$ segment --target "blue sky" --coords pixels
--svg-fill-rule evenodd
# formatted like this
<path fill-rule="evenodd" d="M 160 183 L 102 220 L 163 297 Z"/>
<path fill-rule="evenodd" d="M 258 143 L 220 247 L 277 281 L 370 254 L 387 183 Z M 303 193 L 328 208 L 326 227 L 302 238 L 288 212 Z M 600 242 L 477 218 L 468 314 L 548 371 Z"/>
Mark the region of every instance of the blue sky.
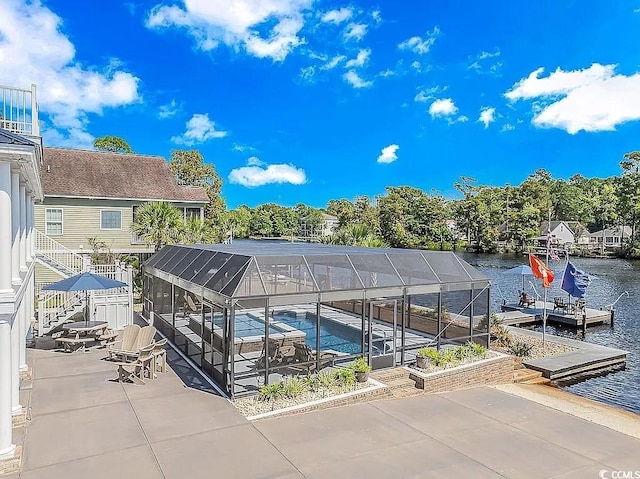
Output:
<path fill-rule="evenodd" d="M 381 194 L 386 186 L 409 185 L 454 196 L 453 183 L 462 175 L 476 177 L 481 184 L 518 184 L 537 168 L 546 168 L 557 178 L 579 173 L 589 177 L 617 175 L 622 154 L 640 148 L 640 1 L 572 1 L 418 2 L 347 2 L 300 0 L 169 0 L 92 2 L 3 0 L 0 4 L 0 83 L 26 87 L 37 82 L 46 145 L 89 148 L 94 138 L 108 134 L 124 137 L 137 152 L 168 157 L 171 148 L 198 148 L 224 179 L 224 195 L 230 207 L 265 203 L 325 205 L 329 199 Z"/>

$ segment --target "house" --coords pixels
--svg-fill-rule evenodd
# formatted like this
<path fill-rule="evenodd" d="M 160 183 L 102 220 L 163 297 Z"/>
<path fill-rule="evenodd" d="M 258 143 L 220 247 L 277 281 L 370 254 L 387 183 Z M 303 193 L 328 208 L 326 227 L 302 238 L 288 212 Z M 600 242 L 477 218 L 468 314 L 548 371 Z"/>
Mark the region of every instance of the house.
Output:
<path fill-rule="evenodd" d="M 632 228 L 629 226 L 616 226 L 594 232 L 590 234 L 590 246 L 595 247 L 602 247 L 604 237 L 604 247 L 618 247 L 622 246 L 624 238 L 630 238 L 632 233 Z"/>
<path fill-rule="evenodd" d="M 540 225 L 539 232 L 539 236 L 535 238 L 538 246 L 545 247 L 547 243 L 548 233 L 551 237 L 551 241 L 553 245 L 568 248 L 574 245 L 584 244 L 588 244 L 588 233 L 583 225 L 576 221 L 567 221 L 561 220 L 559 221 L 543 221 Z"/>
<path fill-rule="evenodd" d="M 339 220 L 336 216 L 328 214 L 323 214 L 323 222 L 321 228 L 321 236 L 329 236 L 333 234 L 339 225 Z"/>
<path fill-rule="evenodd" d="M 145 202 L 161 200 L 170 202 L 181 211 L 185 219 L 192 216 L 203 218 L 205 204 L 209 201 L 204 189 L 178 185 L 165 158 L 155 156 L 57 148 L 44 148 L 43 161 L 40 177 L 44 193 L 44 201 L 35 207 L 36 244 L 44 248 L 44 244 L 55 245 L 50 247 L 76 255 L 91 253 L 92 249 L 89 239 L 95 238 L 104 243 L 110 252 L 124 254 L 153 253 L 153 246 L 147 244 L 130 231 L 137 206 Z M 39 266 L 36 272 L 38 284 L 60 280 L 59 273 L 53 265 L 47 263 L 48 268 Z"/>
<path fill-rule="evenodd" d="M 34 203 L 42 201 L 43 193 L 39 172 L 42 166 L 42 141 L 40 137 L 35 84 L 29 90 L 0 86 L 0 110 L 2 118 L 0 122 L 0 470 L 3 469 L 1 461 L 15 459 L 17 438 L 13 435 L 12 424 L 25 420 L 25 409 L 21 403 L 20 371 L 27 371 L 26 352 L 26 337 L 34 317 L 35 287 L 34 277 L 35 261 L 33 235 Z"/>

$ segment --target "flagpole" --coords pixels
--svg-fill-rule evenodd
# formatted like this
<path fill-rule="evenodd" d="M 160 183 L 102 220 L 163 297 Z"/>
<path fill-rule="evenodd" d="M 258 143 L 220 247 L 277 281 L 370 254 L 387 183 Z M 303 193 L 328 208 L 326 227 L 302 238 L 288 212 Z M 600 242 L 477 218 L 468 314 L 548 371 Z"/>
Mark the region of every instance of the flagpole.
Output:
<path fill-rule="evenodd" d="M 543 306 L 543 324 L 542 339 L 543 345 L 545 344 L 546 334 L 547 312 L 547 289 L 549 288 L 544 287 Z M 549 262 L 549 258 L 551 237 L 551 231 L 550 227 L 551 219 L 551 208 L 549 208 L 548 215 L 547 233 L 546 252 L 546 261 L 545 265 L 548 269 Z"/>

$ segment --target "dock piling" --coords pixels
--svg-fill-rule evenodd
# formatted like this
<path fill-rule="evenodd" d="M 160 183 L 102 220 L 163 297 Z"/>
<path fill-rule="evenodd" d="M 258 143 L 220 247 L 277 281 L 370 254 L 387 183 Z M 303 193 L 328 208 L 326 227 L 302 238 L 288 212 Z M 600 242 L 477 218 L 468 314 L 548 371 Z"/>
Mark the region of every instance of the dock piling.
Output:
<path fill-rule="evenodd" d="M 613 328 L 614 326 L 615 308 L 611 308 L 610 311 L 610 327 Z"/>

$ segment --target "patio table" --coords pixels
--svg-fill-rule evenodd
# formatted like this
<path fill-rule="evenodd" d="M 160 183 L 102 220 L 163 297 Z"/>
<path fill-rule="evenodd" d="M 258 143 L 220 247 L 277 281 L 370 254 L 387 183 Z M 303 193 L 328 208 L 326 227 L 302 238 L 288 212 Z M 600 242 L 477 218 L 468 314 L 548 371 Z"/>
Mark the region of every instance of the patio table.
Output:
<path fill-rule="evenodd" d="M 66 323 L 62 327 L 66 335 L 59 339 L 59 341 L 65 343 L 65 349 L 74 345 L 78 345 L 86 353 L 86 343 L 94 341 L 108 328 L 108 323 L 101 321 L 77 321 L 79 322 Z"/>

